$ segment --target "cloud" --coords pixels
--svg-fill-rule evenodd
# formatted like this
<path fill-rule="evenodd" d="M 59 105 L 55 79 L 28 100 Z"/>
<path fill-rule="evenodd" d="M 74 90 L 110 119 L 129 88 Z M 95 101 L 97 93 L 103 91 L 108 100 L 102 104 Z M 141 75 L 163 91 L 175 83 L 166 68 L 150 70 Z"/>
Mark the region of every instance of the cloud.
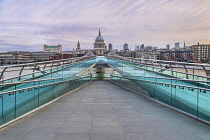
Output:
<path fill-rule="evenodd" d="M 36 45 L 32 45 L 18 44 L 14 43 L 16 44 L 8 43 L 0 43 L 1 49 L 0 51 L 2 52 L 3 50 L 3 52 L 8 51 L 31 51 L 29 52 L 37 51 L 37 48 L 39 48 L 39 50 L 43 48 L 43 47 Z"/>
<path fill-rule="evenodd" d="M 180 0 L 124 0 L 120 1 L 106 0 L 97 0 L 93 1 L 89 0 L 83 1 L 85 0 L 60 0 L 56 1 L 46 0 L 42 1 L 12 0 L 0 0 L 0 49 L 4 47 L 4 49 L 22 49 L 22 48 L 42 50 L 42 46 L 45 44 L 53 45 L 62 44 L 64 49 L 75 48 L 78 39 L 81 43 L 81 47 L 88 48 L 93 48 L 93 44 L 95 39 L 98 34 L 98 29 L 101 28 L 104 39 L 107 44 L 111 42 L 114 47 L 121 49 L 124 43 L 128 43 L 132 48 L 136 44 L 143 44 L 161 47 L 165 47 L 166 44 L 170 44 L 173 46 L 174 42 L 180 42 L 184 40 L 190 45 L 200 42 L 206 42 L 210 39 L 209 29 L 210 20 L 209 15 L 210 15 L 209 6 L 210 2 L 207 0 L 199 1 L 201 0 L 188 0 L 184 1 Z"/>

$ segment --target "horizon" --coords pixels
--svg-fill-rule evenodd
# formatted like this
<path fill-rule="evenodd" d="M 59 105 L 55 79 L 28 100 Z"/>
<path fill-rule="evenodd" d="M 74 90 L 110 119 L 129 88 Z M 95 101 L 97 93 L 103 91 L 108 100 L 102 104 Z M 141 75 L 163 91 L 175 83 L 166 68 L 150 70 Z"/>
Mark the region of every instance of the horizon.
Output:
<path fill-rule="evenodd" d="M 184 1 L 180 0 L 159 0 L 158 2 L 154 0 L 129 0 L 115 1 L 109 0 L 105 1 L 101 0 L 91 1 L 89 0 L 85 1 L 79 0 L 75 1 L 71 0 L 63 0 L 55 1 L 47 0 L 43 1 L 11 0 L 0 0 L 0 51 L 42 51 L 44 45 L 54 46 L 60 44 L 62 45 L 64 51 L 70 51 L 77 48 L 76 47 L 78 40 L 80 41 L 81 49 L 93 49 L 93 45 L 98 34 L 98 30 L 101 29 L 101 34 L 105 41 L 107 47 L 109 43 L 112 43 L 114 49 L 122 50 L 124 44 L 128 43 L 130 49 L 134 50 L 136 45 L 146 44 L 144 46 L 151 46 L 161 48 L 165 48 L 168 43 L 172 49 L 176 42 L 180 42 L 180 47 L 183 47 L 185 39 L 186 46 L 196 45 L 199 41 L 202 44 L 209 44 L 210 38 L 210 20 L 209 1 L 199 0 L 188 0 Z"/>

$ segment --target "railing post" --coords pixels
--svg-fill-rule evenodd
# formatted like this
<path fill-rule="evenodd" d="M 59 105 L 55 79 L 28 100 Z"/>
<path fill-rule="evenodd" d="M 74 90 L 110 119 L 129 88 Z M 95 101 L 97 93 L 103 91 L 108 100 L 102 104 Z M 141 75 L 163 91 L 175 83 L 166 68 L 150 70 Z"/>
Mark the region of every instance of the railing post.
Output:
<path fill-rule="evenodd" d="M 40 101 L 39 103 L 40 99 L 39 101 L 40 96 L 40 93 L 39 86 L 37 87 L 38 89 L 38 106 L 40 106 Z M 40 80 L 39 83 L 38 85 L 40 85 Z"/>
<path fill-rule="evenodd" d="M 2 94 L 2 119 L 4 123 L 4 94 Z"/>
<path fill-rule="evenodd" d="M 14 92 L 15 98 L 15 105 L 14 118 L 16 118 L 17 108 L 17 96 L 16 92 Z M 15 85 L 15 91 L 16 89 L 16 83 Z"/>

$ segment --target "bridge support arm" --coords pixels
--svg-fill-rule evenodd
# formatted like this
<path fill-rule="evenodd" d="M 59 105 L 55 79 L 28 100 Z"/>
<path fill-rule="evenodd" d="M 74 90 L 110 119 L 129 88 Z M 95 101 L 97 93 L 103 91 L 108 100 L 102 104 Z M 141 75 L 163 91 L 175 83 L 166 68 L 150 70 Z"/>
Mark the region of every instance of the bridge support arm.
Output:
<path fill-rule="evenodd" d="M 3 79 L 3 75 L 6 70 L 8 67 L 5 67 L 1 73 L 0 78 L 1 79 Z"/>
<path fill-rule="evenodd" d="M 47 63 L 46 63 L 43 68 L 43 70 L 45 70 Z"/>
<path fill-rule="evenodd" d="M 33 72 L 35 72 L 35 70 L 38 64 L 37 63 L 34 67 Z"/>
<path fill-rule="evenodd" d="M 184 70 L 185 68 L 186 73 L 188 73 L 188 71 L 185 65 L 183 63 Z"/>
<path fill-rule="evenodd" d="M 205 72 L 206 74 L 207 77 L 208 75 L 208 73 L 205 67 L 206 66 L 201 66 Z"/>
<path fill-rule="evenodd" d="M 173 69 L 173 68 L 170 62 L 169 64 L 172 71 Z"/>
<path fill-rule="evenodd" d="M 21 76 L 22 72 L 25 67 L 26 66 L 23 66 L 20 71 L 19 76 Z"/>
<path fill-rule="evenodd" d="M 153 67 L 153 63 L 151 59 L 150 61 Z"/>
<path fill-rule="evenodd" d="M 158 62 L 160 66 L 161 69 L 162 67 L 162 66 L 160 62 Z"/>

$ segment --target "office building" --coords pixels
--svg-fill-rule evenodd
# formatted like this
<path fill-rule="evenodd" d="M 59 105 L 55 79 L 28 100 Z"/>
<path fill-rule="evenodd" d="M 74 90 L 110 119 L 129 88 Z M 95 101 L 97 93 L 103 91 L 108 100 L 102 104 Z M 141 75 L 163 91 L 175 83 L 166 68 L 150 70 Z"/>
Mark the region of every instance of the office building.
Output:
<path fill-rule="evenodd" d="M 180 43 L 178 42 L 175 43 L 175 48 L 173 49 L 180 49 L 179 46 Z"/>
<path fill-rule="evenodd" d="M 143 43 L 140 47 L 140 50 L 144 50 L 144 45 Z"/>
<path fill-rule="evenodd" d="M 146 50 L 152 50 L 152 46 L 147 46 L 143 49 Z"/>
<path fill-rule="evenodd" d="M 12 64 L 23 63 L 32 62 L 34 61 L 32 57 L 31 58 L 31 54 L 30 52 L 18 51 L 12 51 L 10 52 L 4 52 L 0 53 L 0 61 L 1 65 L 8 64 Z"/>
<path fill-rule="evenodd" d="M 111 43 L 109 43 L 109 51 L 113 50 L 113 47 Z"/>
<path fill-rule="evenodd" d="M 135 51 L 138 51 L 140 48 L 140 46 L 138 45 L 135 46 Z"/>
<path fill-rule="evenodd" d="M 194 55 L 193 51 L 189 50 L 185 50 L 186 49 L 182 50 L 169 50 L 161 51 L 161 58 L 162 60 L 171 61 L 186 62 L 194 62 Z"/>
<path fill-rule="evenodd" d="M 52 46 L 44 45 L 44 52 L 52 52 L 61 53 L 62 51 L 62 45 Z"/>
<path fill-rule="evenodd" d="M 42 61 L 47 61 L 52 60 L 52 56 L 58 56 L 56 55 L 61 53 L 53 52 L 46 52 L 40 51 L 38 52 L 31 52 L 31 55 L 34 60 L 39 62 Z"/>
<path fill-rule="evenodd" d="M 199 43 L 196 45 L 191 46 L 191 50 L 194 52 L 194 56 L 195 62 L 200 63 L 210 63 L 210 44 L 204 44 L 200 45 Z"/>
<path fill-rule="evenodd" d="M 167 51 L 168 50 L 170 50 L 170 45 L 168 43 L 166 46 Z"/>
<path fill-rule="evenodd" d="M 128 44 L 126 42 L 123 46 L 123 50 L 125 51 L 129 51 Z"/>
<path fill-rule="evenodd" d="M 160 58 L 161 50 L 156 49 L 154 50 L 143 50 L 135 51 L 135 56 L 136 58 L 147 59 L 151 59 L 160 60 Z"/>

